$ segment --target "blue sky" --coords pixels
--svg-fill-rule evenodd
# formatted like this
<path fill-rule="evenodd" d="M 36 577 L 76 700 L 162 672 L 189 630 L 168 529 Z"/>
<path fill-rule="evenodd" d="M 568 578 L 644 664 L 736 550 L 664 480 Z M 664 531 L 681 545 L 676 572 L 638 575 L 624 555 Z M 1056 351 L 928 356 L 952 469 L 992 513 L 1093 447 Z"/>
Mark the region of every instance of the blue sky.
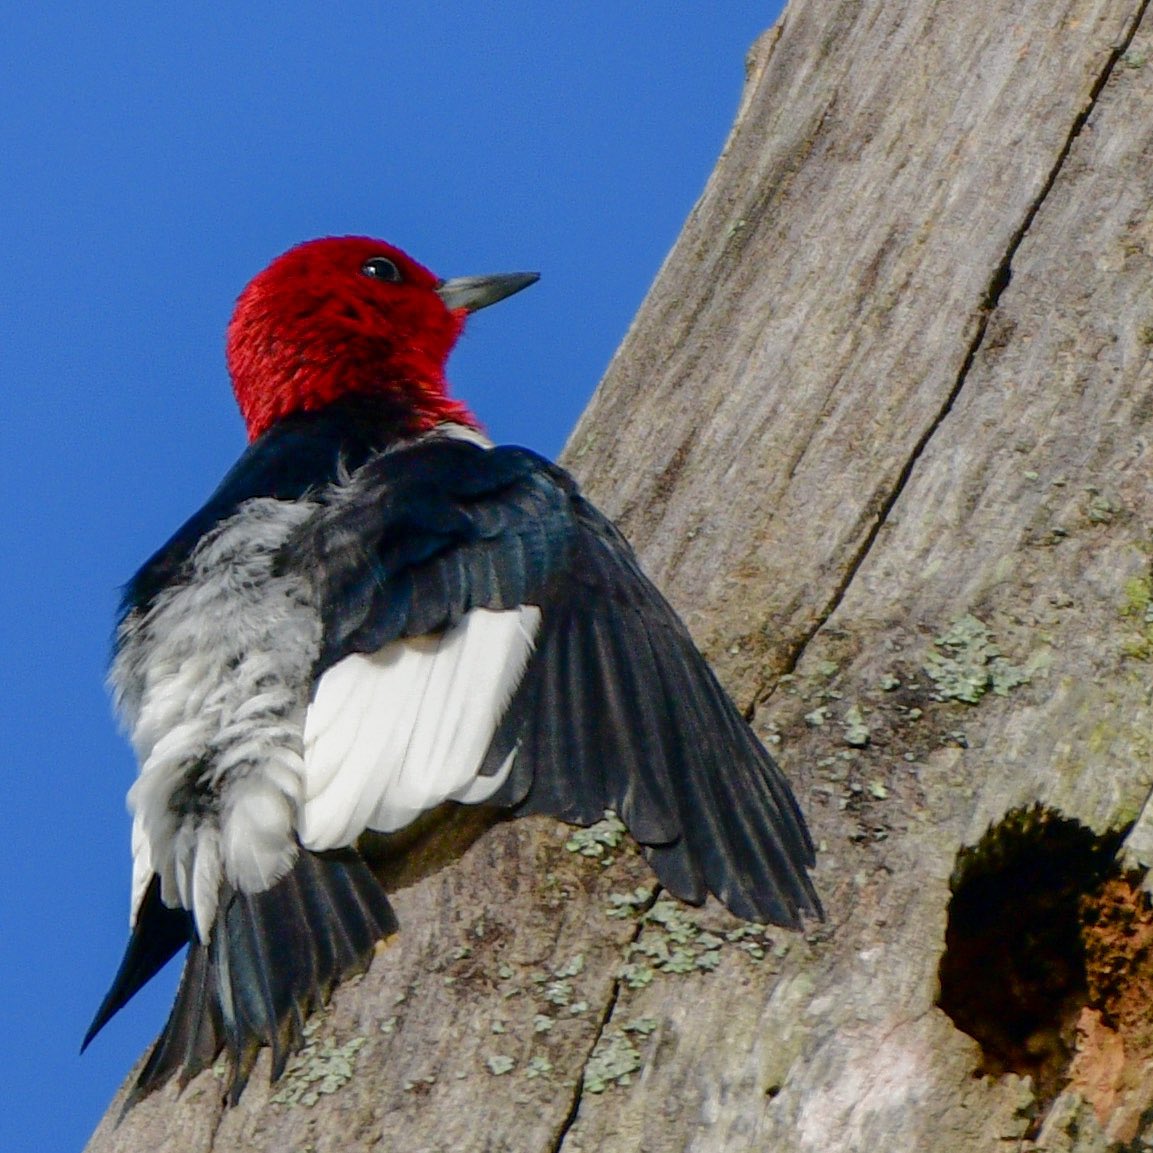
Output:
<path fill-rule="evenodd" d="M 129 874 L 126 792 L 136 770 L 109 712 L 103 681 L 116 589 L 204 498 L 244 445 L 223 365 L 223 329 L 245 280 L 293 242 L 322 234 L 371 233 L 396 242 L 443 276 L 536 268 L 542 283 L 474 320 L 452 361 L 449 377 L 496 437 L 557 454 L 711 170 L 738 104 L 746 48 L 777 17 L 780 3 L 414 4 L 299 4 L 10 4 L 0 16 L 0 219 L 6 267 L 0 282 L 0 370 L 5 400 L 0 455 L 6 514 L 0 535 L 5 689 L 0 707 L 6 750 L 0 844 L 0 1014 L 6 1106 L 0 1112 L 0 1149 L 78 1150 L 129 1068 L 164 1023 L 178 972 L 175 964 L 116 1019 L 82 1059 L 77 1045 L 118 963 L 126 934 Z"/>

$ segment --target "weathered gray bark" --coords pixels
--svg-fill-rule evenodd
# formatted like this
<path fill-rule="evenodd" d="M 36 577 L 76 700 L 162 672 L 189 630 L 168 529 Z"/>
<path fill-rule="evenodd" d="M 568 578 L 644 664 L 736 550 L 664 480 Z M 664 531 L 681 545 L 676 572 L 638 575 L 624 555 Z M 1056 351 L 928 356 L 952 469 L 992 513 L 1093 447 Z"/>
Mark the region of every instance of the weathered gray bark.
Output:
<path fill-rule="evenodd" d="M 649 876 L 623 847 L 608 865 L 565 848 L 566 830 L 537 819 L 489 829 L 454 861 L 396 894 L 403 930 L 357 986 L 340 990 L 294 1072 L 269 1091 L 264 1058 L 239 1107 L 223 1112 L 212 1074 L 143 1102 L 116 1128 L 117 1102 L 91 1142 L 91 1152 L 193 1150 L 846 1150 L 1100 1149 L 1137 1139 L 1153 1095 L 1148 1051 L 1107 1019 L 1098 1028 L 1099 1068 L 1088 1040 L 1055 1104 L 1014 1072 L 978 1077 L 980 1048 L 934 1005 L 956 854 L 1012 809 L 1039 803 L 1100 833 L 1136 822 L 1125 860 L 1153 858 L 1151 687 L 1150 551 L 1153 504 L 1153 24 L 1145 0 L 892 0 L 793 0 L 782 22 L 755 45 L 739 120 L 714 174 L 566 453 L 593 498 L 620 521 L 794 781 L 822 849 L 817 874 L 830 919 L 807 936 L 745 934 L 720 910 L 633 909 L 624 898 Z M 980 618 L 1008 660 L 998 665 L 971 619 L 952 647 L 935 641 L 966 616 Z"/>

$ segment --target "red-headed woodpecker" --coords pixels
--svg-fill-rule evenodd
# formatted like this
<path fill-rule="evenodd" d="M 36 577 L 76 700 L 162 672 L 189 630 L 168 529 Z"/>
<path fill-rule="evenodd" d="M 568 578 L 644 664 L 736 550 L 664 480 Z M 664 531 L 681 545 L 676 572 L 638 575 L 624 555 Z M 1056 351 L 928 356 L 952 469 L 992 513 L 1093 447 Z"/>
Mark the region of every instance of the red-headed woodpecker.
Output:
<path fill-rule="evenodd" d="M 790 787 L 714 678 L 675 613 L 641 571 L 629 545 L 563 470 L 525 449 L 492 446 L 467 408 L 448 394 L 444 365 L 468 315 L 535 282 L 535 273 L 440 280 L 397 248 L 377 240 L 348 236 L 303 243 L 276 260 L 244 289 L 228 331 L 228 366 L 251 444 L 211 497 L 133 577 L 124 594 L 109 681 L 141 768 L 130 793 L 133 860 L 131 934 L 124 959 L 84 1044 L 182 947 L 190 946 L 174 1008 L 134 1087 L 134 1101 L 178 1074 L 182 1084 L 228 1050 L 234 1103 L 262 1046 L 271 1046 L 274 1080 L 302 1040 L 302 1023 L 342 979 L 367 967 L 377 942 L 397 928 L 387 895 L 355 848 L 366 830 L 394 831 L 447 801 L 498 806 L 587 825 L 616 810 L 668 891 L 695 904 L 712 892 L 738 916 L 794 927 L 821 908 L 807 872 L 814 849 Z"/>

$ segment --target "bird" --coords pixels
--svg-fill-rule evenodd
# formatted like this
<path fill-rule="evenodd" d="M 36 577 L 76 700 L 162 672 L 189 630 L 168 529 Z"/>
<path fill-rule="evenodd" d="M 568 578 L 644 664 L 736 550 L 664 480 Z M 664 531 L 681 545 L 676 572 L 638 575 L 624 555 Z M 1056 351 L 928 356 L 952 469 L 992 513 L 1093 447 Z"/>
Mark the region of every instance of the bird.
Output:
<path fill-rule="evenodd" d="M 305 241 L 273 260 L 240 293 L 227 331 L 227 365 L 249 444 L 206 502 L 140 568 L 123 589 L 108 677 L 114 704 L 140 768 L 130 791 L 132 866 L 130 934 L 121 964 L 84 1040 L 83 1047 L 182 948 L 187 954 L 171 1014 L 127 1097 L 125 1109 L 177 1076 L 181 1087 L 227 1052 L 230 1069 L 226 1100 L 237 1103 L 262 1048 L 270 1048 L 273 1082 L 303 1043 L 304 1023 L 399 928 L 387 893 L 357 845 L 451 805 L 480 805 L 587 826 L 613 812 L 624 823 L 667 892 L 697 905 L 713 894 L 740 918 L 795 928 L 824 914 L 811 878 L 814 844 L 789 783 L 719 683 L 679 617 L 645 574 L 626 539 L 562 468 L 525 447 L 494 445 L 446 381 L 446 362 L 470 315 L 536 283 L 536 272 L 441 279 L 396 246 L 364 235 Z"/>

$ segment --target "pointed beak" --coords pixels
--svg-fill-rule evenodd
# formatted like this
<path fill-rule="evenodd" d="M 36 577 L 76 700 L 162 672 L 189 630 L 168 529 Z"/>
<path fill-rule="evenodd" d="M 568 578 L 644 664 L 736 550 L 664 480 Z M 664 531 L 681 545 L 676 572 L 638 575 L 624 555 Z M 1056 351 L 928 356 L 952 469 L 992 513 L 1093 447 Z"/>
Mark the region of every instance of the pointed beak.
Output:
<path fill-rule="evenodd" d="M 468 276 L 439 281 L 435 290 L 450 310 L 464 309 L 471 313 L 493 304 L 526 288 L 540 279 L 540 273 L 512 273 L 483 276 Z"/>

